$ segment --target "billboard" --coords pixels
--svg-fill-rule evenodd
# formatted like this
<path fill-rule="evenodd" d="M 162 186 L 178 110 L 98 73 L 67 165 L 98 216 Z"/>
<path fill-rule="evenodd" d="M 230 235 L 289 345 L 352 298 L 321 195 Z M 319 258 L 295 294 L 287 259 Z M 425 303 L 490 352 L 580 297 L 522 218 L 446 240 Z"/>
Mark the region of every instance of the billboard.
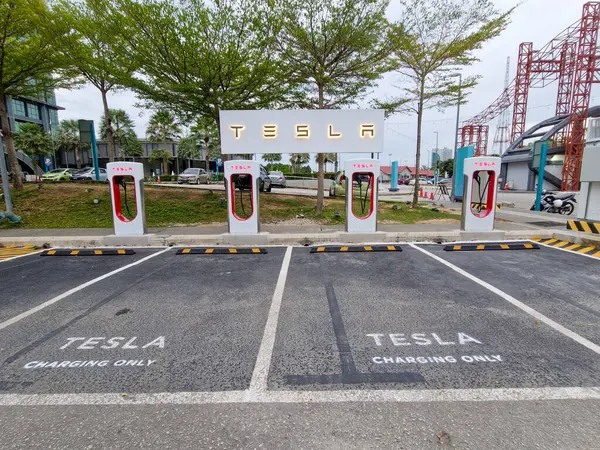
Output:
<path fill-rule="evenodd" d="M 220 112 L 221 154 L 305 153 L 383 153 L 384 110 L 364 109 L 362 110 L 226 110 Z"/>

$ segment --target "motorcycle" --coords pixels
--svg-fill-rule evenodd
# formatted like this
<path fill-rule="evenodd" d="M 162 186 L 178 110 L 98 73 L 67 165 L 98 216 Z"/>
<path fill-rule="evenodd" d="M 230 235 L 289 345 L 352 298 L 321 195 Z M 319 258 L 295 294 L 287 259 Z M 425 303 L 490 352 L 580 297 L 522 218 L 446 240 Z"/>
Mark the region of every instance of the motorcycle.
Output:
<path fill-rule="evenodd" d="M 550 213 L 557 213 L 563 215 L 571 215 L 575 208 L 574 203 L 577 203 L 574 193 L 568 194 L 560 196 L 553 192 L 549 192 L 543 189 L 542 194 L 541 205 L 540 210 Z M 530 209 L 531 210 L 535 210 L 535 201 Z"/>

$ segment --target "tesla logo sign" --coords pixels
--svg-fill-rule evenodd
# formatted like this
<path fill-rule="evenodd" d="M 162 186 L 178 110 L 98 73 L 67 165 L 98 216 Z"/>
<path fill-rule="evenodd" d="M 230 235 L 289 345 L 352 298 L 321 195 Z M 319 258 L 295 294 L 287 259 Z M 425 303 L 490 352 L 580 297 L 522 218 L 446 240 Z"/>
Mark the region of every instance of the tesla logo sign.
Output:
<path fill-rule="evenodd" d="M 111 169 L 115 172 L 129 172 L 133 171 L 133 168 L 129 167 L 114 167 Z"/>
<path fill-rule="evenodd" d="M 244 165 L 233 165 L 232 167 L 231 165 L 231 170 L 250 170 L 251 168 L 251 166 L 249 164 L 248 166 Z"/>
<path fill-rule="evenodd" d="M 371 109 L 357 110 L 342 110 L 325 109 L 321 110 L 241 110 L 219 111 L 219 122 L 221 141 L 221 150 L 222 154 L 239 155 L 275 153 L 310 153 L 325 152 L 348 153 L 370 153 L 383 151 L 384 111 Z"/>
<path fill-rule="evenodd" d="M 310 124 L 296 124 L 291 131 L 296 139 L 310 139 L 311 135 Z M 357 131 L 357 135 L 364 140 L 366 138 L 371 139 L 375 138 L 375 124 L 359 124 Z M 261 129 L 262 138 L 272 140 L 278 137 L 279 126 L 276 124 L 264 124 Z M 242 125 L 229 125 L 228 129 L 232 132 L 235 139 L 241 139 L 244 131 L 246 130 L 246 126 Z M 338 139 L 342 138 L 343 134 L 335 129 L 334 124 L 328 124 L 326 137 L 329 139 Z"/>
<path fill-rule="evenodd" d="M 358 169 L 370 169 L 375 167 L 374 164 L 352 164 L 353 168 Z"/>

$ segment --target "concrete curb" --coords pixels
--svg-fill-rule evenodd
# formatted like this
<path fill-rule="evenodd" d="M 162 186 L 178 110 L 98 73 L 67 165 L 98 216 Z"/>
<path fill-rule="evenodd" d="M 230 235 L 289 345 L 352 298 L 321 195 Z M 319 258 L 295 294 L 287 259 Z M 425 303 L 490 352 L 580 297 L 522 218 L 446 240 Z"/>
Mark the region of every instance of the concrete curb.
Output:
<path fill-rule="evenodd" d="M 78 248 L 93 247 L 117 247 L 126 246 L 130 247 L 179 246 L 213 246 L 224 245 L 232 241 L 230 235 L 225 234 L 203 235 L 153 235 L 138 237 L 90 236 L 42 236 L 20 237 L 0 237 L 0 243 L 6 246 L 11 245 L 21 246 L 26 244 L 50 247 L 74 247 Z M 459 230 L 434 232 L 381 232 L 370 235 L 361 234 L 360 239 L 361 243 L 433 242 L 440 243 L 462 241 L 526 240 L 534 237 L 551 238 L 567 233 L 550 230 L 537 230 L 527 229 L 498 232 L 488 235 L 484 233 L 470 234 L 467 239 Z M 349 238 L 347 233 L 339 232 L 329 233 L 283 234 L 261 234 L 261 242 L 265 245 L 312 245 L 324 243 L 356 243 L 355 239 Z M 235 236 L 236 246 L 256 245 L 256 238 L 252 236 Z"/>

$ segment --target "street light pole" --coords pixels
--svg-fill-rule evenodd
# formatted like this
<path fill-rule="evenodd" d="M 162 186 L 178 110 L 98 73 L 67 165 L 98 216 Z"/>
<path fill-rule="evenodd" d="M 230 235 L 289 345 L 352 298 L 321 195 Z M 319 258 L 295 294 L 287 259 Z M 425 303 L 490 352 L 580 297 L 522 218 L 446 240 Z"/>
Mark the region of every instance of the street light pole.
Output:
<path fill-rule="evenodd" d="M 456 201 L 455 192 L 454 188 L 456 179 L 456 162 L 458 143 L 458 137 L 460 122 L 460 105 L 462 97 L 462 74 L 460 73 L 449 75 L 452 77 L 459 77 L 458 92 L 458 97 L 457 112 L 456 121 L 455 138 L 455 142 L 453 154 L 453 175 L 452 173 L 453 183 L 451 197 L 451 201 L 454 202 Z"/>

